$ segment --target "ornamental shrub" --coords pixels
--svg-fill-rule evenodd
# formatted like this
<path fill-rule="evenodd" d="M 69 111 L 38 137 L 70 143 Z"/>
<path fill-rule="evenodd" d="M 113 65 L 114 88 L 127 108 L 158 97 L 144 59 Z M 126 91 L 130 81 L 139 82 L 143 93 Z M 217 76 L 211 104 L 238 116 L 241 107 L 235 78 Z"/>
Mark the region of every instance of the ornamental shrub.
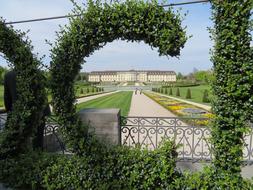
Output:
<path fill-rule="evenodd" d="M 14 156 L 20 153 L 24 153 L 32 149 L 31 143 L 31 139 L 34 138 L 37 128 L 43 120 L 43 111 L 45 108 L 47 103 L 45 86 L 46 82 L 42 72 L 38 68 L 42 65 L 38 57 L 32 53 L 33 49 L 31 42 L 26 36 L 26 34 L 19 31 L 14 30 L 13 27 L 7 27 L 4 21 L 0 18 L 0 51 L 11 64 L 16 74 L 16 80 L 17 100 L 13 106 L 13 110 L 8 116 L 3 133 L 1 133 L 0 142 L 0 160 L 10 156 Z"/>
<path fill-rule="evenodd" d="M 38 152 L 34 151 L 32 152 L 26 152 L 25 154 L 21 154 L 15 157 L 4 159 L 6 160 L 0 160 L 0 181 L 6 185 L 11 187 L 13 188 L 32 189 L 45 189 L 43 188 L 42 187 L 45 174 L 45 169 L 49 167 L 52 167 L 54 163 L 56 163 L 58 157 L 62 157 L 64 155 L 54 154 L 50 154 L 43 152 Z"/>
<path fill-rule="evenodd" d="M 179 96 L 180 98 L 180 89 L 178 88 L 177 87 L 176 96 Z"/>
<path fill-rule="evenodd" d="M 204 90 L 203 95 L 202 102 L 207 103 L 211 102 L 210 101 L 208 93 L 208 90 Z"/>
<path fill-rule="evenodd" d="M 171 89 L 170 87 L 169 94 L 169 95 L 173 95 L 172 87 Z"/>
<path fill-rule="evenodd" d="M 0 181 L 12 187 L 28 189 L 88 189 L 163 189 L 174 189 L 176 180 L 182 178 L 182 174 L 176 170 L 176 159 L 177 155 L 175 143 L 167 140 L 160 148 L 153 151 L 143 150 L 136 148 L 131 148 L 123 146 L 117 147 L 107 147 L 90 137 L 87 144 L 91 145 L 86 151 L 85 156 L 51 154 L 34 152 L 21 155 L 15 158 L 0 161 Z"/>
<path fill-rule="evenodd" d="M 84 91 L 82 87 L 80 90 L 80 94 L 84 94 Z"/>
<path fill-rule="evenodd" d="M 186 99 L 191 99 L 192 98 L 191 95 L 191 91 L 189 87 L 187 90 L 186 97 Z"/>
<path fill-rule="evenodd" d="M 168 94 L 168 90 L 169 89 L 165 88 L 164 94 Z"/>
<path fill-rule="evenodd" d="M 212 60 L 214 67 L 214 72 L 213 91 L 215 96 L 212 102 L 213 106 L 213 112 L 215 115 L 211 133 L 212 136 L 211 141 L 213 145 L 213 153 L 214 157 L 213 162 L 215 169 L 214 178 L 220 185 L 220 189 L 230 189 L 226 182 L 231 179 L 231 184 L 242 185 L 241 168 L 243 156 L 244 135 L 247 131 L 247 122 L 252 121 L 253 109 L 253 98 L 252 94 L 253 84 L 253 53 L 251 44 L 253 35 L 249 32 L 252 30 L 252 18 L 253 0 L 239 0 L 212 0 L 212 18 L 214 21 L 214 27 L 211 31 L 214 42 L 214 47 L 212 53 Z"/>
<path fill-rule="evenodd" d="M 87 87 L 87 95 L 90 91 L 89 90 L 89 87 Z"/>

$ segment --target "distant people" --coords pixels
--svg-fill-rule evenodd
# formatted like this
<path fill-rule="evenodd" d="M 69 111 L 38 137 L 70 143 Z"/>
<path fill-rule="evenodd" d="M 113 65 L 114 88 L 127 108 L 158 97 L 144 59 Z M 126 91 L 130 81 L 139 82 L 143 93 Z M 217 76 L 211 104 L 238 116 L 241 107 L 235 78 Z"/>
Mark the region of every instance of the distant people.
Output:
<path fill-rule="evenodd" d="M 140 91 L 140 96 L 142 93 L 142 88 Z"/>
<path fill-rule="evenodd" d="M 8 116 L 10 112 L 13 111 L 13 106 L 15 102 L 17 99 L 16 80 L 16 72 L 12 70 L 12 71 L 7 72 L 4 77 L 4 103 Z M 43 149 L 43 141 L 45 122 L 45 116 L 49 116 L 51 113 L 50 108 L 48 102 L 44 110 L 43 110 L 41 123 L 40 124 L 37 129 L 37 130 L 33 144 L 34 148 L 38 148 Z"/>
<path fill-rule="evenodd" d="M 135 95 L 137 95 L 137 93 L 138 89 L 136 87 L 135 91 Z"/>

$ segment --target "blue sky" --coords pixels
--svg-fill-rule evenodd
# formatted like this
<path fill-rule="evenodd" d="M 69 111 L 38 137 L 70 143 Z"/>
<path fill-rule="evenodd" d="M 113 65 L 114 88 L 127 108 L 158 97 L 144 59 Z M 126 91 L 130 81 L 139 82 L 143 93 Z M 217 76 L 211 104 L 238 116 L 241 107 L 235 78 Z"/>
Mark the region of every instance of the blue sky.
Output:
<path fill-rule="evenodd" d="M 146 70 L 156 69 L 157 70 L 172 70 L 186 74 L 192 72 L 194 68 L 201 70 L 211 69 L 212 65 L 210 58 L 210 51 L 212 45 L 207 28 L 208 27 L 212 26 L 212 21 L 210 20 L 211 12 L 210 4 L 207 3 L 203 4 L 197 4 L 181 6 L 182 10 L 181 9 L 182 14 L 188 11 L 188 13 L 182 25 L 187 26 L 187 34 L 194 36 L 190 39 L 189 39 L 181 53 L 179 59 L 175 58 L 159 57 L 156 49 L 152 50 L 149 46 L 143 43 L 135 43 L 120 41 L 116 41 L 109 43 L 103 48 L 94 53 L 93 55 L 86 59 L 86 63 L 83 66 L 82 71 L 107 70 L 127 70 L 131 69 Z M 4 18 L 7 21 L 13 21 L 45 17 L 65 15 L 69 13 L 73 7 L 71 2 L 67 0 L 0 0 L 0 16 Z M 14 25 L 14 29 L 20 29 L 24 31 L 31 31 L 27 34 L 31 40 L 34 47 L 34 53 L 38 53 L 41 56 L 45 55 L 44 61 L 47 65 L 50 61 L 50 46 L 45 43 L 46 39 L 54 43 L 56 37 L 55 32 L 59 30 L 59 25 L 63 25 L 68 23 L 68 19 L 61 19 L 59 20 L 55 20 Z M 188 0 L 168 0 L 167 3 L 176 3 L 190 1 Z M 6 61 L 0 57 L 0 65 L 6 66 Z M 79 3 L 86 2 L 81 0 L 75 0 Z M 179 8 L 178 6 L 174 8 Z"/>

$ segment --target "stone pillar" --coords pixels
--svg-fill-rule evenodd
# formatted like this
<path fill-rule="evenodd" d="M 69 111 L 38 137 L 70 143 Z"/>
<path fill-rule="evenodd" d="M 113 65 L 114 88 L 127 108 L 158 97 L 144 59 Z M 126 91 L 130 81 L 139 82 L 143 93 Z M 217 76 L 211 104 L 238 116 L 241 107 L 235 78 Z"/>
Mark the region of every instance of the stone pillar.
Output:
<path fill-rule="evenodd" d="M 101 140 L 106 142 L 107 143 L 115 145 L 119 145 L 121 144 L 121 140 L 120 119 L 120 109 L 101 109 L 87 108 L 89 109 L 84 109 L 79 112 L 80 118 L 83 123 L 87 125 L 88 124 L 90 128 L 90 131 L 94 130 L 95 135 Z"/>

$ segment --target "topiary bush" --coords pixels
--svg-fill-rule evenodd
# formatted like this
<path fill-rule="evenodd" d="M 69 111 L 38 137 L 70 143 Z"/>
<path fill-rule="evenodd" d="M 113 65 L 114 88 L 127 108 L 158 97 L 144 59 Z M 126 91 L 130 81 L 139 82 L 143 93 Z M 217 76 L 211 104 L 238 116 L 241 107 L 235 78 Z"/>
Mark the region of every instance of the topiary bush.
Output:
<path fill-rule="evenodd" d="M 208 94 L 208 90 L 204 90 L 202 100 L 202 102 L 206 103 L 210 103 L 209 95 Z"/>
<path fill-rule="evenodd" d="M 41 153 L 35 152 L 21 155 L 15 158 L 0 161 L 0 166 L 2 170 L 0 172 L 0 180 L 6 184 L 15 187 L 30 189 L 103 189 L 174 189 L 176 180 L 182 178 L 182 174 L 176 170 L 176 161 L 177 155 L 175 143 L 171 141 L 166 141 L 160 148 L 153 151 L 143 150 L 138 148 L 118 147 L 107 147 L 91 137 L 86 143 L 91 145 L 90 148 L 86 148 L 85 156 L 81 157 L 74 155 L 65 155 Z"/>
<path fill-rule="evenodd" d="M 211 140 L 213 145 L 213 153 L 214 157 L 213 162 L 215 168 L 213 177 L 216 182 L 220 184 L 220 189 L 229 189 L 232 187 L 228 184 L 238 184 L 239 187 L 242 184 L 241 169 L 243 155 L 244 135 L 247 132 L 248 122 L 252 121 L 253 101 L 253 53 L 251 44 L 252 40 L 252 18 L 253 0 L 247 0 L 242 1 L 234 0 L 212 0 L 212 18 L 214 21 L 214 27 L 211 31 L 214 42 L 214 48 L 212 52 L 212 60 L 214 67 L 214 72 L 213 91 L 215 96 L 212 102 L 213 108 L 213 112 L 215 116 L 211 131 L 212 136 Z M 231 183 L 226 184 L 230 179 Z"/>
<path fill-rule="evenodd" d="M 27 152 L 23 154 L 17 155 L 16 157 L 8 158 L 4 160 L 0 160 L 0 179 L 1 183 L 5 183 L 4 184 L 13 188 L 32 189 L 44 189 L 43 186 L 43 181 L 45 177 L 45 171 L 48 167 L 52 167 L 59 157 L 63 157 L 63 155 L 55 154 L 50 154 L 43 152 L 38 152 L 35 151 L 31 152 Z"/>
<path fill-rule="evenodd" d="M 176 96 L 179 96 L 180 98 L 180 89 L 178 88 L 177 87 Z"/>
<path fill-rule="evenodd" d="M 165 88 L 164 94 L 168 94 L 168 90 L 169 89 Z"/>
<path fill-rule="evenodd" d="M 14 156 L 20 153 L 26 152 L 32 149 L 31 141 L 34 136 L 38 126 L 39 126 L 43 119 L 43 112 L 45 109 L 47 103 L 45 86 L 46 84 L 46 78 L 44 78 L 43 73 L 37 68 L 41 67 L 41 63 L 37 56 L 32 53 L 33 49 L 30 41 L 23 32 L 14 30 L 13 27 L 7 27 L 4 21 L 0 18 L 0 52 L 4 54 L 5 59 L 9 61 L 16 74 L 16 80 L 17 100 L 13 106 L 13 110 L 9 114 L 5 125 L 4 132 L 0 134 L 0 160 L 10 156 Z"/>
<path fill-rule="evenodd" d="M 186 97 L 186 99 L 191 99 L 192 98 L 191 95 L 191 91 L 189 87 L 187 90 Z"/>
<path fill-rule="evenodd" d="M 173 92 L 171 87 L 169 90 L 169 95 L 173 95 Z"/>

